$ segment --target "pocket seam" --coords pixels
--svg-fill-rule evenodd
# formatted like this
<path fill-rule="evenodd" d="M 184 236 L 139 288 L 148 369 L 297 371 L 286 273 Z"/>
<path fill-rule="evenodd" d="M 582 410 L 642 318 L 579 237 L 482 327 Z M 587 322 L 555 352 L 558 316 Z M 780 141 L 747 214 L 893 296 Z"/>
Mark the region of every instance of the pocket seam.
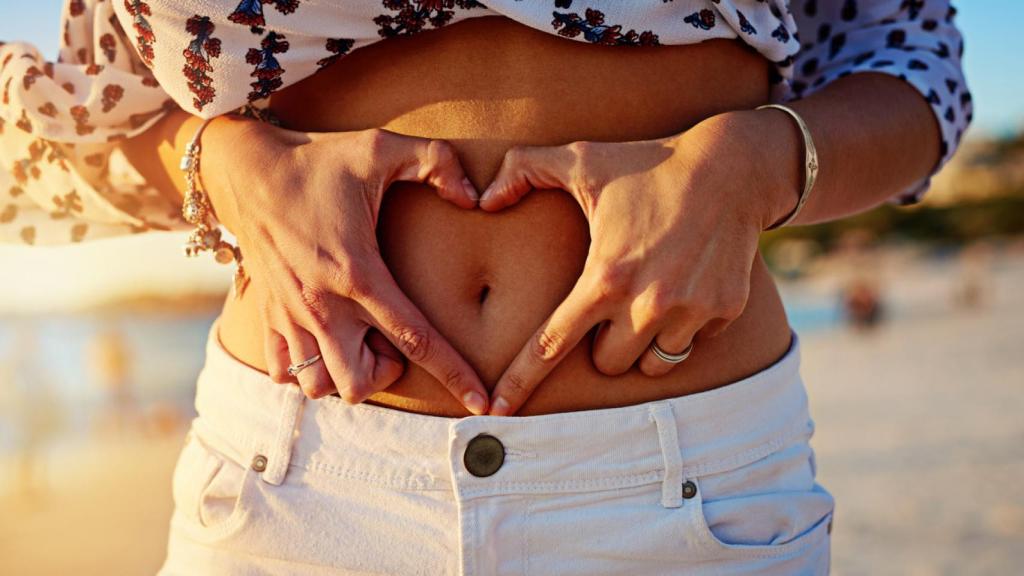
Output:
<path fill-rule="evenodd" d="M 211 446 L 200 438 L 192 431 L 185 448 L 192 442 L 196 442 L 198 447 L 206 453 L 220 460 L 220 466 L 209 478 L 191 501 L 182 504 L 193 510 L 195 518 L 191 518 L 189 513 L 176 509 L 172 523 L 193 540 L 210 542 L 226 538 L 239 529 L 248 515 L 248 510 L 245 505 L 252 489 L 253 471 L 250 467 L 244 465 L 239 491 L 232 510 L 228 517 L 212 526 L 203 525 L 199 509 L 205 492 L 216 476 L 226 465 L 242 466 L 226 455 Z"/>
<path fill-rule="evenodd" d="M 741 558 L 752 558 L 763 559 L 784 557 L 809 547 L 820 540 L 833 516 L 834 511 L 830 511 L 809 529 L 784 544 L 732 544 L 723 541 L 712 532 L 708 524 L 703 508 L 703 496 L 699 478 L 691 478 L 697 486 L 697 494 L 687 502 L 693 502 L 692 513 L 697 534 L 703 547 L 737 556 Z"/>

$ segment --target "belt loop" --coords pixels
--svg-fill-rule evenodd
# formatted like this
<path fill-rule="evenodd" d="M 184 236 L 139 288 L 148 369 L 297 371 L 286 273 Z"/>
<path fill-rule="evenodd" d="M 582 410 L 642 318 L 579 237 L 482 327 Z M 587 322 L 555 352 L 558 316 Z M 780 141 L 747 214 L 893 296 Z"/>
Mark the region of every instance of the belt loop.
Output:
<path fill-rule="evenodd" d="M 273 485 L 280 485 L 284 480 L 290 460 L 295 429 L 301 415 L 305 397 L 298 386 L 282 386 L 281 389 L 284 393 L 277 430 L 265 464 L 266 468 L 262 473 L 262 479 L 266 482 Z"/>
<path fill-rule="evenodd" d="M 679 434 L 671 404 L 662 401 L 651 406 L 650 415 L 656 424 L 664 463 L 665 471 L 662 488 L 662 505 L 667 508 L 677 508 L 682 506 L 683 499 L 682 495 L 683 467 L 681 453 L 679 448 L 678 435 Z"/>

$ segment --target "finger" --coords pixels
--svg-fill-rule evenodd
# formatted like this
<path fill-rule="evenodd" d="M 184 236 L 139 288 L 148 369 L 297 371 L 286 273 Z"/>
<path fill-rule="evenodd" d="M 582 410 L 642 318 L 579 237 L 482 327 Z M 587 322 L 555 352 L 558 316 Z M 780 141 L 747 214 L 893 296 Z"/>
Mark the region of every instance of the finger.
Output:
<path fill-rule="evenodd" d="M 439 196 L 463 208 L 473 208 L 477 206 L 479 196 L 475 188 L 468 178 L 459 160 L 457 151 L 452 144 L 444 140 L 413 137 L 387 132 L 398 139 L 400 154 L 398 160 L 402 166 L 393 180 L 421 182 L 427 183 L 437 189 Z"/>
<path fill-rule="evenodd" d="M 492 393 L 491 415 L 510 415 L 517 411 L 528 398 L 536 387 L 564 358 L 593 326 L 603 320 L 599 302 L 593 295 L 591 282 L 584 280 L 584 274 L 561 304 L 531 337 L 499 379 Z"/>
<path fill-rule="evenodd" d="M 336 390 L 325 366 L 325 362 L 321 359 L 300 371 L 296 376 L 298 382 L 305 395 L 312 399 L 317 399 L 330 394 Z M 298 325 L 292 324 L 286 337 L 288 344 L 291 364 L 295 365 L 315 356 L 320 353 L 317 342 L 313 335 Z"/>
<path fill-rule="evenodd" d="M 608 376 L 617 376 L 629 371 L 636 361 L 643 354 L 656 330 L 652 328 L 645 331 L 636 326 L 628 315 L 620 315 L 603 326 L 595 338 L 593 350 L 593 362 L 598 371 Z"/>
<path fill-rule="evenodd" d="M 282 335 L 269 325 L 265 325 L 265 342 L 264 346 L 267 363 L 268 373 L 272 381 L 276 383 L 290 383 L 296 381 L 287 373 L 287 368 L 290 363 L 290 360 L 287 341 Z"/>
<path fill-rule="evenodd" d="M 656 377 L 664 375 L 687 361 L 674 364 L 658 357 L 652 350 L 653 343 L 656 342 L 660 349 L 670 354 L 680 354 L 693 342 L 699 326 L 684 322 L 664 327 L 649 343 L 648 347 L 641 358 L 639 368 L 647 376 Z M 691 349 L 691 354 L 695 353 Z"/>
<path fill-rule="evenodd" d="M 516 203 L 525 195 L 533 189 L 558 188 L 569 190 L 571 170 L 575 164 L 575 155 L 569 146 L 555 146 L 551 147 L 514 147 L 509 149 L 504 156 L 497 174 L 481 196 L 479 206 L 486 211 L 497 211 Z"/>
<path fill-rule="evenodd" d="M 386 338 L 373 328 L 358 321 L 352 321 L 340 326 L 333 326 L 330 334 L 320 334 L 317 338 L 327 370 L 339 394 L 347 403 L 354 404 L 362 402 L 377 392 L 386 388 L 399 378 L 404 371 L 404 363 L 401 354 Z"/>
<path fill-rule="evenodd" d="M 364 338 L 369 326 L 351 315 L 335 314 L 335 319 L 326 327 L 316 327 L 313 332 L 319 350 L 322 357 L 321 361 L 334 388 L 327 393 L 337 392 L 347 403 L 356 404 L 361 402 L 374 393 L 372 378 L 375 361 L 374 354 L 364 343 Z"/>
<path fill-rule="evenodd" d="M 357 300 L 370 316 L 369 320 L 409 360 L 421 366 L 436 379 L 473 414 L 482 414 L 487 412 L 487 393 L 476 373 L 448 342 L 429 322 L 399 288 L 383 262 L 378 260 L 371 273 L 373 291 L 358 296 Z"/>
<path fill-rule="evenodd" d="M 404 372 L 405 367 L 404 358 L 398 349 L 382 334 L 378 330 L 370 328 L 366 336 L 366 344 L 375 356 L 375 362 L 372 379 L 373 386 L 377 391 L 385 389 L 395 382 Z"/>

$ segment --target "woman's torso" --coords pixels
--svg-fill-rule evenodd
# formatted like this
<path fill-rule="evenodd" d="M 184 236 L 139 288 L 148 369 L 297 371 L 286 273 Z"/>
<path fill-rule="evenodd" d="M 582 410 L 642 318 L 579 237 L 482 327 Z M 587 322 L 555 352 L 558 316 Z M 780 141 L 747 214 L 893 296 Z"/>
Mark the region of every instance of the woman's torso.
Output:
<path fill-rule="evenodd" d="M 621 141 L 648 139 L 675 134 L 718 112 L 752 107 L 769 100 L 768 61 L 735 40 L 714 40 L 692 45 L 649 47 L 608 47 L 567 41 L 497 16 L 476 18 L 418 35 L 379 42 L 349 54 L 325 70 L 274 95 L 270 106 L 289 128 L 312 131 L 342 131 L 381 127 L 404 134 L 447 139 L 455 145 L 468 176 L 481 191 L 496 173 L 506 149 L 516 145 L 556 145 L 578 140 Z M 460 209 L 437 198 L 427 185 L 400 183 L 389 188 L 377 227 L 382 253 L 399 285 L 491 387 L 533 332 L 566 295 L 582 270 L 589 241 L 587 222 L 570 195 L 557 191 L 535 191 L 514 207 L 495 214 Z M 593 368 L 589 336 L 555 369 L 518 413 L 522 415 L 621 406 L 710 389 L 740 379 L 771 364 L 788 349 L 790 333 L 779 297 L 759 255 L 753 264 L 749 299 L 745 312 L 719 337 L 701 341 L 690 358 L 665 376 L 651 379 L 635 368 L 620 376 L 605 376 Z M 369 402 L 417 412 L 451 416 L 468 414 L 441 384 L 411 362 L 402 377 L 388 389 L 371 397 Z M 241 299 L 227 301 L 220 325 L 220 342 L 238 359 L 265 372 L 262 330 L 255 289 Z"/>

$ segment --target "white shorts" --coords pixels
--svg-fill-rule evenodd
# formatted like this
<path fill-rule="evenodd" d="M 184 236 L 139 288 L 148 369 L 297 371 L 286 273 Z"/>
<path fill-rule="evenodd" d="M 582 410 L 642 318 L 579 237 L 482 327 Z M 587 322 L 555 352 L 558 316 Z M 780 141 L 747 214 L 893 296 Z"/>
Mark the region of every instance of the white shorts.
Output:
<path fill-rule="evenodd" d="M 352 406 L 334 396 L 315 401 L 306 399 L 296 386 L 278 384 L 229 356 L 217 342 L 215 323 L 207 348 L 207 361 L 197 383 L 197 413 L 172 479 L 175 509 L 163 575 L 236 574 L 520 575 L 827 574 L 829 567 L 832 496 L 815 482 L 815 460 L 808 441 L 814 431 L 800 375 L 797 338 L 783 359 L 758 374 L 713 391 L 619 408 L 523 417 L 476 416 L 451 418 L 421 415 L 364 404 Z"/>

